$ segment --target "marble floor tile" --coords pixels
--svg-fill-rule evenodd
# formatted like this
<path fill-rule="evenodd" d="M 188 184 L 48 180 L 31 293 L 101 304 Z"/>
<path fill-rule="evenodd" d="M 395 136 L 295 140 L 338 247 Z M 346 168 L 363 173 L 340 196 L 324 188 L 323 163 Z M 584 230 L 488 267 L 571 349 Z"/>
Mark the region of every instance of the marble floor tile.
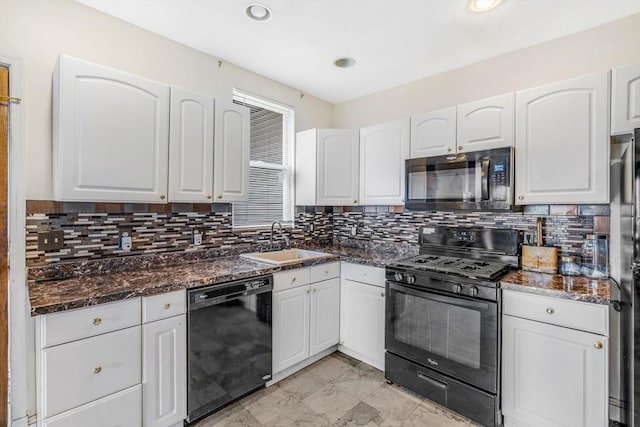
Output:
<path fill-rule="evenodd" d="M 328 384 L 303 400 L 304 405 L 317 413 L 324 414 L 331 423 L 335 422 L 360 402 L 357 398 L 350 395 L 344 391 L 338 388 L 333 384 Z"/>
<path fill-rule="evenodd" d="M 288 410 L 298 402 L 298 400 L 290 394 L 278 387 L 274 392 L 267 394 L 244 408 L 261 423 L 265 424 L 271 421 L 283 413 Z"/>
<path fill-rule="evenodd" d="M 299 400 L 302 400 L 325 386 L 329 381 L 328 379 L 315 375 L 313 371 L 307 370 L 302 370 L 279 383 L 281 389 L 293 395 Z"/>
<path fill-rule="evenodd" d="M 361 361 L 345 354 L 337 351 L 333 353 L 328 357 L 333 357 L 346 363 L 352 365 L 350 366 L 355 366 L 363 362 L 361 362 Z"/>
<path fill-rule="evenodd" d="M 333 380 L 352 368 L 351 364 L 344 361 L 339 358 L 328 356 L 306 368 L 306 370 L 311 372 L 315 375 L 328 381 L 332 381 Z"/>
<path fill-rule="evenodd" d="M 397 386 L 384 383 L 362 401 L 379 410 L 384 418 L 399 421 L 403 421 L 409 417 L 423 401 L 423 399 L 408 393 Z"/>
<path fill-rule="evenodd" d="M 283 427 L 287 426 L 304 427 L 326 427 L 332 425 L 325 414 L 319 414 L 300 402 L 298 402 L 286 411 L 267 424 L 265 424 L 265 427 Z"/>
<path fill-rule="evenodd" d="M 451 412 L 425 399 L 401 425 L 401 427 L 466 427 L 471 425 L 469 420 Z"/>
<path fill-rule="evenodd" d="M 357 398 L 363 400 L 384 383 L 384 376 L 382 372 L 362 362 L 332 381 L 337 387 Z"/>
<path fill-rule="evenodd" d="M 336 423 L 332 426 L 339 427 L 351 427 L 355 426 L 374 427 L 396 427 L 400 425 L 399 421 L 385 419 L 377 409 L 363 402 L 360 402 L 346 414 L 336 421 Z"/>
<path fill-rule="evenodd" d="M 228 407 L 210 416 L 195 424 L 195 427 L 262 427 L 262 423 L 261 423 L 239 404 L 233 404 Z"/>

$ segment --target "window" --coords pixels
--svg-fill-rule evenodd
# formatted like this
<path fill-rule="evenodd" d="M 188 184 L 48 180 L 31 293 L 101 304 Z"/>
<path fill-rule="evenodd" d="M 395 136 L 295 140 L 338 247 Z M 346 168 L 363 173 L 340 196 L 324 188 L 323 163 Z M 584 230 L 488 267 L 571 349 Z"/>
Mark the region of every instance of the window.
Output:
<path fill-rule="evenodd" d="M 294 111 L 290 107 L 234 90 L 234 103 L 246 106 L 250 109 L 250 153 L 249 176 L 249 202 L 237 202 L 233 204 L 233 227 L 256 227 L 269 226 L 274 221 L 290 224 L 293 220 L 293 167 Z"/>

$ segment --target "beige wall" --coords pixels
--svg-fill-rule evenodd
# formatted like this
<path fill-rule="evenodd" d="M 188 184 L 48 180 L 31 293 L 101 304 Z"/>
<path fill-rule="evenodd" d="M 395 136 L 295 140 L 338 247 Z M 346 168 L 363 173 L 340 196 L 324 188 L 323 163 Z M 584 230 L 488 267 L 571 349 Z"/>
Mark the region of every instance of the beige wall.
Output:
<path fill-rule="evenodd" d="M 318 127 L 331 127 L 333 105 L 307 95 L 301 99 L 298 91 L 228 63 L 218 67 L 218 59 L 164 38 L 69 0 L 0 0 L 0 54 L 21 59 L 23 65 L 24 97 L 24 121 L 27 164 L 27 199 L 48 199 L 52 198 L 51 173 L 51 116 L 52 74 L 58 55 L 63 53 L 147 77 L 159 81 L 197 91 L 216 97 L 230 97 L 234 87 L 293 106 L 296 112 L 296 130 Z"/>
<path fill-rule="evenodd" d="M 544 84 L 581 75 L 601 71 L 623 64 L 640 63 L 640 13 L 603 26 L 470 65 L 448 72 L 354 100 L 338 104 L 334 108 L 334 127 L 360 127 L 407 116 L 411 114 L 427 112 L 462 103 Z"/>

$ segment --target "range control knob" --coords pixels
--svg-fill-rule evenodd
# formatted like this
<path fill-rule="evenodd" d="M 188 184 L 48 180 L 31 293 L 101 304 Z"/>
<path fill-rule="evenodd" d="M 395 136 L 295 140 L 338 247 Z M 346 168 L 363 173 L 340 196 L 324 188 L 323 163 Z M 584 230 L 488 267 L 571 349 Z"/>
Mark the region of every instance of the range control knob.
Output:
<path fill-rule="evenodd" d="M 395 280 L 399 282 L 401 282 L 403 278 L 403 274 L 399 272 L 396 272 L 394 275 Z"/>
<path fill-rule="evenodd" d="M 452 286 L 452 291 L 457 294 L 461 292 L 462 290 L 462 285 L 457 283 Z"/>
<path fill-rule="evenodd" d="M 473 297 L 477 296 L 479 292 L 479 290 L 476 286 L 472 286 L 469 290 L 469 295 Z"/>
<path fill-rule="evenodd" d="M 415 276 L 411 275 L 407 275 L 406 278 L 407 283 L 410 284 L 414 284 L 416 280 Z"/>

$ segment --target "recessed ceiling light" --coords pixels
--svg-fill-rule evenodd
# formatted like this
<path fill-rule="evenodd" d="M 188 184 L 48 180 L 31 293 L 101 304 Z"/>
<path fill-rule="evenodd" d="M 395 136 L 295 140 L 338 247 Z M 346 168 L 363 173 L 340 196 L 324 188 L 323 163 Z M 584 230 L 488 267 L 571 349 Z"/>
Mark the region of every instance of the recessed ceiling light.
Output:
<path fill-rule="evenodd" d="M 334 61 L 334 63 L 337 67 L 342 68 L 348 68 L 354 66 L 356 62 L 355 59 L 348 57 L 343 57 L 345 58 L 340 58 Z"/>
<path fill-rule="evenodd" d="M 272 16 L 272 12 L 270 8 L 265 5 L 257 3 L 252 3 L 247 6 L 245 10 L 246 15 L 251 19 L 255 21 L 261 22 L 265 22 L 270 20 Z"/>
<path fill-rule="evenodd" d="M 502 0 L 469 0 L 469 9 L 474 12 L 485 12 L 493 9 L 500 4 Z"/>

